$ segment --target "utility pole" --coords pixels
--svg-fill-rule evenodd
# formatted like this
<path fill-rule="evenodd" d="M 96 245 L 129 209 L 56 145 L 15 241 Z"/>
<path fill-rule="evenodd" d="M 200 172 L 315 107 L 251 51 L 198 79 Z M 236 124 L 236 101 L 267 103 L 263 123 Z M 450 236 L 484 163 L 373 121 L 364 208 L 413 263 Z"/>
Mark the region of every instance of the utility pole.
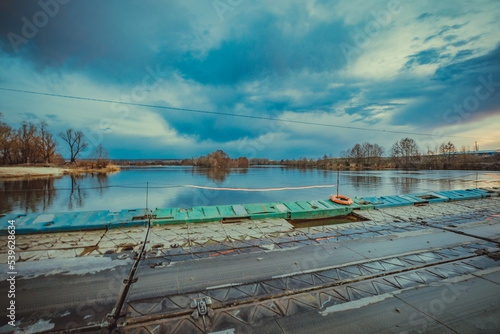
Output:
<path fill-rule="evenodd" d="M 147 182 L 146 199 L 146 212 L 148 209 L 148 194 L 149 182 Z"/>
<path fill-rule="evenodd" d="M 337 198 L 339 194 L 339 176 L 340 168 L 338 168 L 337 179 Z"/>

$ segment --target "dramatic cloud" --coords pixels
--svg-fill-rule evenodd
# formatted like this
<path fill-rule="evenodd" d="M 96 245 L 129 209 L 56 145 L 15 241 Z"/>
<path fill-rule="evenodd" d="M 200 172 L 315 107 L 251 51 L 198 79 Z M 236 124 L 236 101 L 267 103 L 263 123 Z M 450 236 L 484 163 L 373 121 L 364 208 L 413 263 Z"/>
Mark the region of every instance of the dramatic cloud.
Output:
<path fill-rule="evenodd" d="M 115 158 L 173 158 L 204 154 L 220 148 L 235 156 L 282 158 L 336 154 L 357 142 L 371 141 L 387 147 L 408 133 L 424 146 L 451 140 L 458 146 L 471 145 L 476 138 L 484 149 L 497 149 L 500 145 L 500 133 L 490 124 L 497 122 L 500 109 L 500 2 L 494 0 L 468 1 L 412 1 L 406 0 L 352 1 L 282 0 L 278 1 L 220 0 L 203 2 L 192 0 L 138 2 L 134 1 L 60 0 L 21 1 L 7 0 L 0 2 L 0 87 L 131 103 L 215 112 L 216 114 L 81 100 L 0 90 L 0 110 L 5 121 L 16 127 L 23 120 L 35 122 L 45 119 L 55 133 L 69 127 L 84 130 L 91 144 L 103 143 Z M 382 131 L 356 130 L 223 115 L 230 114 L 355 127 Z"/>

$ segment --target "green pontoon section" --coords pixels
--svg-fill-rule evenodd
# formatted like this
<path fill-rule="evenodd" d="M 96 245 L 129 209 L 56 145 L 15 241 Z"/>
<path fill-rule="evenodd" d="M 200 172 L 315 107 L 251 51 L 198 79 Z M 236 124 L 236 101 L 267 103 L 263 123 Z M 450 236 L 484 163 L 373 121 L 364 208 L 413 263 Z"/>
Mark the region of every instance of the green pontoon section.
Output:
<path fill-rule="evenodd" d="M 347 215 L 354 210 L 364 210 L 439 202 L 483 198 L 493 196 L 498 196 L 498 192 L 484 189 L 467 189 L 461 190 L 445 191 L 403 195 L 373 197 L 353 198 L 354 203 L 350 205 L 343 205 L 335 203 L 329 199 L 320 200 L 281 202 L 261 204 L 246 204 L 230 205 L 195 207 L 187 209 L 156 209 L 152 214 L 151 222 L 156 225 L 167 224 L 202 222 L 231 220 L 245 218 L 252 219 L 275 218 L 281 218 L 294 220 L 317 219 Z"/>
<path fill-rule="evenodd" d="M 153 211 L 151 222 L 156 225 L 169 224 L 203 222 L 231 220 L 244 218 L 249 219 L 276 218 L 293 219 L 310 219 L 325 218 L 335 216 L 346 215 L 359 205 L 348 206 L 336 204 L 329 200 L 318 200 L 316 201 L 303 201 L 255 204 L 224 205 L 216 206 L 195 207 L 187 209 L 157 209 Z"/>
<path fill-rule="evenodd" d="M 414 205 L 419 205 L 427 203 L 444 202 L 499 196 L 500 188 L 489 188 L 487 189 L 475 189 L 440 191 L 403 195 L 373 197 L 353 198 L 354 203 L 350 205 L 343 205 L 335 203 L 329 199 L 305 201 L 297 201 L 256 204 L 245 204 L 210 206 L 200 206 L 186 209 L 176 208 L 163 208 L 155 209 L 152 213 L 145 209 L 124 210 L 117 212 L 101 211 L 13 214 L 0 215 L 0 236 L 8 233 L 9 221 L 14 220 L 17 234 L 45 233 L 84 230 L 107 229 L 136 226 L 147 226 L 149 221 L 152 225 L 224 221 L 251 219 L 281 218 L 292 220 L 319 219 L 346 215 L 355 210 L 363 210 Z"/>

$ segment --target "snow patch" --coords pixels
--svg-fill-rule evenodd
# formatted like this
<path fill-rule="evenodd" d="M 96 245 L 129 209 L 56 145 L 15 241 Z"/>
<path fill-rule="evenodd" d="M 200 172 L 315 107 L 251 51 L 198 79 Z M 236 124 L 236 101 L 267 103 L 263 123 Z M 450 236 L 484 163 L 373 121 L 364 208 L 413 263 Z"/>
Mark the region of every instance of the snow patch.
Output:
<path fill-rule="evenodd" d="M 47 276 L 60 274 L 65 275 L 77 275 L 94 274 L 101 271 L 114 269 L 115 267 L 124 265 L 129 267 L 134 261 L 130 259 L 115 261 L 110 257 L 104 256 L 87 256 L 87 257 L 52 259 L 41 260 L 37 261 L 21 262 L 16 264 L 18 273 L 23 275 L 17 279 L 32 279 L 41 276 Z M 0 273 L 0 280 L 3 280 L 7 278 L 6 273 Z"/>
<path fill-rule="evenodd" d="M 50 330 L 55 327 L 55 324 L 50 323 L 50 320 L 45 320 L 41 319 L 35 324 L 29 326 L 24 329 L 23 333 L 28 334 L 37 333 L 45 331 Z"/>

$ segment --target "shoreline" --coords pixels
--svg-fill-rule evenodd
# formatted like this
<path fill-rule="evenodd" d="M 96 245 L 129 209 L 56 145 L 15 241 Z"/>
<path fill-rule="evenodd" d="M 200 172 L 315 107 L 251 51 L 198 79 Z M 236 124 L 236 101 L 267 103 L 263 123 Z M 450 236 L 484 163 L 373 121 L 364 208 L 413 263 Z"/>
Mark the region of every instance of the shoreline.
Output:
<path fill-rule="evenodd" d="M 75 167 L 36 166 L 0 166 L 0 180 L 10 180 L 29 179 L 51 177 L 61 177 L 67 175 L 73 175 L 97 173 L 114 173 L 123 170 L 138 168 L 160 168 L 165 166 L 129 165 L 122 166 L 110 165 L 103 168 Z M 345 168 L 340 171 L 371 171 L 394 170 L 432 171 L 437 171 L 456 170 L 454 169 L 409 169 L 387 168 L 380 169 L 362 168 Z M 330 170 L 334 169 L 329 169 L 314 167 L 282 166 L 284 165 L 252 165 L 246 168 L 278 167 L 294 169 L 307 169 Z M 471 171 L 480 171 L 489 172 L 497 169 L 464 169 Z M 228 168 L 228 170 L 235 169 L 242 169 L 240 168 Z M 182 166 L 196 168 L 197 166 Z"/>
<path fill-rule="evenodd" d="M 93 173 L 112 173 L 121 170 L 116 166 L 112 165 L 104 168 L 67 167 L 55 167 L 33 166 L 34 167 L 25 166 L 0 167 L 0 180 L 17 179 L 29 179 L 43 177 L 60 177 L 66 175 L 71 175 Z"/>

